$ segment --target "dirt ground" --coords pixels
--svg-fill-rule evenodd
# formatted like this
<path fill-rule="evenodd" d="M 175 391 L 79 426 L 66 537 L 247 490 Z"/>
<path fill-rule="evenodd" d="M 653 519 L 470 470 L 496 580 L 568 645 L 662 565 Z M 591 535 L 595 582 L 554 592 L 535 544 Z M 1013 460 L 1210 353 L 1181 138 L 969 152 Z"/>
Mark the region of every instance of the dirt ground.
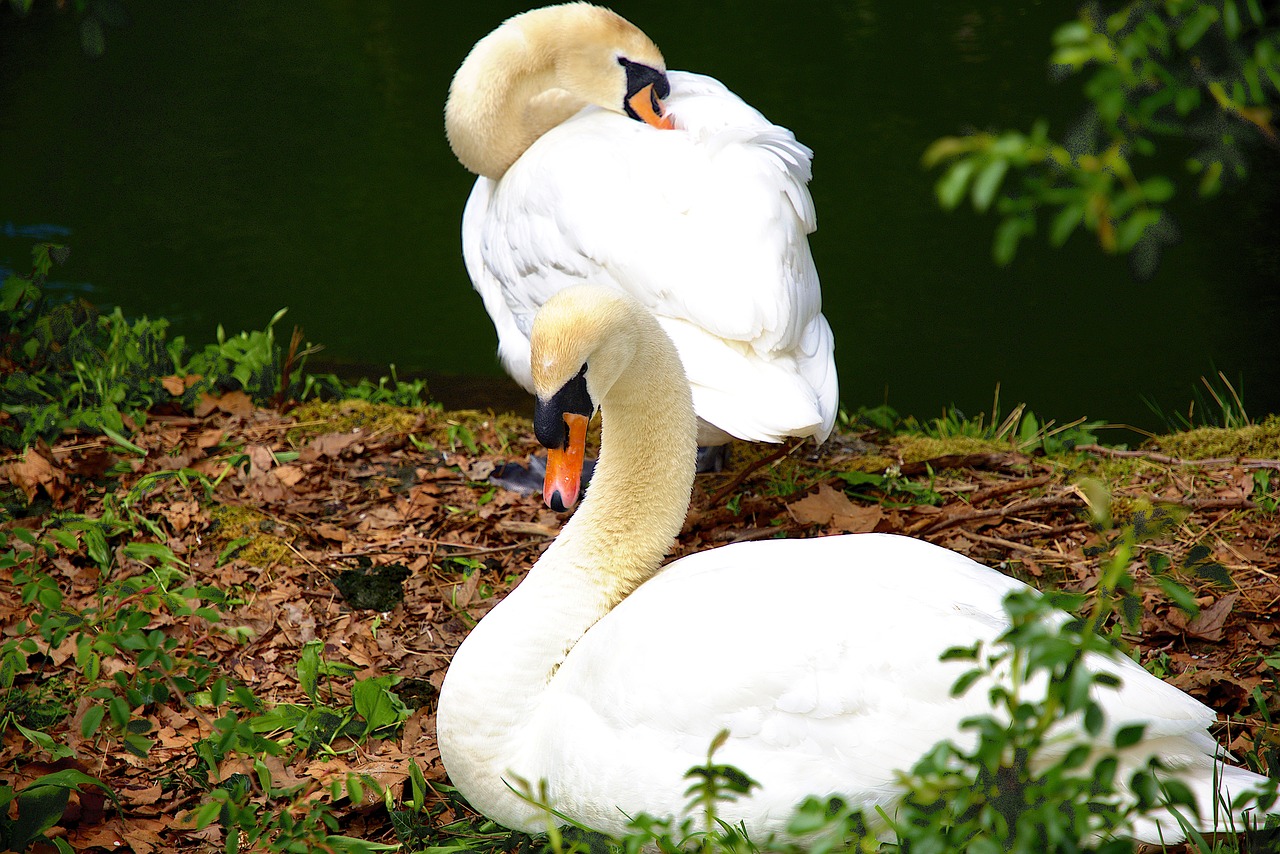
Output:
<path fill-rule="evenodd" d="M 336 735 L 329 750 L 268 758 L 276 784 L 315 782 L 317 798 L 349 772 L 368 774 L 399 797 L 413 761 L 432 783 L 445 780 L 434 739 L 434 697 L 455 649 L 468 630 L 526 571 L 564 522 L 537 498 L 496 490 L 485 481 L 495 465 L 536 450 L 526 421 L 483 413 L 397 410 L 357 403 L 280 412 L 255 409 L 235 393 L 211 402 L 202 416 L 155 416 L 132 437 L 139 451 L 127 452 L 102 437 L 75 437 L 0 460 L 0 482 L 32 506 L 3 527 L 37 529 L 57 512 L 134 514 L 155 524 L 141 539 L 168 545 L 194 580 L 230 593 L 221 624 L 156 610 L 151 623 L 268 704 L 307 703 L 295 669 L 304 644 L 321 640 L 325 660 L 354 667 L 354 679 L 393 673 L 402 679 L 395 689 L 414 712 L 395 736 L 354 743 Z M 1164 567 L 1192 590 L 1201 609 L 1193 619 L 1174 607 L 1155 583 L 1143 585 L 1141 631 L 1130 638 L 1152 669 L 1221 712 L 1219 738 L 1239 756 L 1277 757 L 1280 734 L 1270 717 L 1280 711 L 1277 605 L 1280 601 L 1280 461 L 1246 450 L 1204 461 L 1163 445 L 1126 452 L 1092 446 L 1050 458 L 991 442 L 893 438 L 868 431 L 840 435 L 819 449 L 736 446 L 725 473 L 699 476 L 676 556 L 725 543 L 784 534 L 792 538 L 874 530 L 920 536 L 1038 585 L 1087 590 L 1096 582 L 1108 535 L 1098 531 L 1087 506 L 1092 482 L 1106 485 L 1116 520 L 1145 520 L 1151 536 L 1137 547 L 1143 566 Z M 80 849 L 155 851 L 223 848 L 219 824 L 198 831 L 186 819 L 207 797 L 194 748 L 223 712 L 174 697 L 133 710 L 154 745 L 141 756 L 104 725 L 89 739 L 79 727 L 92 704 L 70 639 L 31 657 L 15 684 L 27 692 L 62 690 L 69 713 L 45 729 L 75 755 L 53 762 L 11 725 L 2 731 L 0 780 L 17 788 L 47 772 L 71 766 L 102 780 L 120 797 L 120 809 L 88 790 L 75 797 L 54 833 Z M 66 608 L 93 608 L 105 578 L 99 566 L 80 550 L 60 548 L 39 563 L 66 595 Z M 335 802 L 343 834 L 396 841 L 381 800 L 370 793 L 366 803 Z M 12 568 L 0 569 L 0 621 L 6 640 L 20 635 L 35 606 L 24 604 Z M 115 547 L 111 581 L 146 573 L 145 555 L 127 551 L 121 538 Z M 140 668 L 138 655 L 122 650 L 103 661 L 101 680 Z M 325 699 L 334 708 L 350 707 L 352 679 L 334 678 Z M 790 590 L 780 577 L 779 608 L 804 609 L 804 598 L 822 591 Z M 219 777 L 252 772 L 251 757 L 234 753 L 217 768 Z M 460 815 L 457 803 L 443 798 L 432 805 L 430 820 L 443 826 Z"/>

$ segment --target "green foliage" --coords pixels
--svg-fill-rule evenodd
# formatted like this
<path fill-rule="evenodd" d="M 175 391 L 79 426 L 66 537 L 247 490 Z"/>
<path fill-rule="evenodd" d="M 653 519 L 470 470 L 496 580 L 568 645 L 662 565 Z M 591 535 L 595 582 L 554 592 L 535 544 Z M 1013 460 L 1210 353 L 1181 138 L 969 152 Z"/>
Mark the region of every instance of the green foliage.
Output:
<path fill-rule="evenodd" d="M 38 777 L 19 791 L 8 785 L 0 785 L 0 849 L 8 851 L 23 851 L 34 842 L 42 841 L 67 854 L 73 850 L 64 838 L 58 837 L 51 839 L 45 835 L 62 817 L 68 804 L 70 792 L 87 786 L 100 789 L 115 802 L 116 797 L 113 791 L 95 778 L 74 769 L 64 769 Z"/>
<path fill-rule="evenodd" d="M 1044 213 L 1051 245 L 1062 246 L 1080 226 L 1093 233 L 1106 253 L 1129 252 L 1139 274 L 1153 272 L 1163 247 L 1177 235 L 1164 205 L 1188 182 L 1202 198 L 1216 195 L 1224 185 L 1242 180 L 1248 175 L 1248 149 L 1257 143 L 1278 145 L 1273 113 L 1280 100 L 1280 29 L 1259 0 L 1132 0 L 1109 14 L 1096 4 L 1085 4 L 1076 20 L 1060 26 L 1054 35 L 1051 64 L 1063 74 L 1089 73 L 1082 90 L 1089 106 L 1086 117 L 1063 141 L 1052 137 L 1046 120 L 1035 121 L 1029 133 L 1008 130 L 937 139 L 923 155 L 925 167 L 946 166 L 935 188 L 939 204 L 950 211 L 968 199 L 979 214 L 994 210 L 1000 217 L 993 244 L 993 259 L 1002 266 L 1013 261 L 1020 240 L 1039 231 Z M 1161 174 L 1158 139 L 1188 139 L 1196 148 L 1185 160 L 1186 176 Z"/>
<path fill-rule="evenodd" d="M 0 445 L 19 449 L 40 437 L 51 439 L 66 429 L 129 435 L 126 419 L 136 420 L 152 408 L 163 404 L 190 410 L 204 394 L 241 390 L 261 402 L 289 395 L 300 382 L 281 388 L 282 356 L 273 331 L 285 311 L 277 312 L 263 331 L 228 336 L 219 326 L 215 343 L 193 351 L 181 335 L 169 340 L 167 320 L 127 320 L 117 308 L 109 315 L 99 315 L 84 301 L 56 304 L 47 301 L 43 286 L 53 265 L 67 260 L 67 247 L 43 242 L 33 247 L 33 271 L 30 276 L 10 275 L 0 288 L 0 404 Z"/>
<path fill-rule="evenodd" d="M 1092 444 L 1098 441 L 1095 431 L 1104 426 L 1104 422 L 1080 419 L 1059 426 L 1052 420 L 1041 420 L 1022 402 L 1006 415 L 1002 414 L 1000 402 L 1000 388 L 996 387 L 991 412 L 970 416 L 954 406 L 948 408 L 937 418 L 921 420 L 913 416 L 902 418 L 892 407 L 885 405 L 872 408 L 863 407 L 851 413 L 841 412 L 841 424 L 851 429 L 870 428 L 888 433 L 915 434 L 940 440 L 971 439 L 1004 445 L 1023 453 L 1042 453 L 1051 455 L 1070 450 L 1081 444 Z"/>
<path fill-rule="evenodd" d="M 1193 386 L 1193 396 L 1185 413 L 1174 411 L 1169 413 L 1155 401 L 1144 396 L 1143 401 L 1147 406 L 1165 425 L 1170 432 L 1186 431 L 1205 426 L 1232 429 L 1249 426 L 1254 423 L 1243 404 L 1243 395 L 1222 371 L 1217 371 L 1215 378 L 1201 377 L 1201 386 Z"/>
<path fill-rule="evenodd" d="M 220 619 L 215 606 L 222 598 L 218 591 L 189 582 L 184 566 L 165 545 L 130 541 L 140 527 L 130 519 L 110 514 L 97 520 L 74 514 L 50 519 L 38 534 L 18 527 L 0 537 L 0 568 L 10 569 L 24 606 L 30 607 L 30 616 L 16 627 L 15 635 L 0 645 L 0 691 L 7 703 L 14 692 L 16 675 L 27 670 L 32 657 L 70 641 L 74 646 L 75 671 L 72 684 L 75 691 L 95 701 L 83 714 L 79 733 L 84 738 L 98 737 L 104 720 L 129 751 L 143 757 L 150 750 L 149 722 L 133 713 L 169 701 L 174 691 L 183 694 L 203 688 L 216 673 L 210 661 L 159 629 L 150 628 L 158 611 L 180 621 L 196 619 L 213 624 Z M 101 574 L 94 605 L 75 608 L 41 565 L 61 547 L 78 550 Z M 37 727 L 24 727 L 12 713 L 4 719 L 55 760 L 69 753 Z M 102 664 L 108 658 L 124 659 L 134 665 L 104 677 Z M 118 574 L 120 558 L 129 561 L 131 575 Z"/>
<path fill-rule="evenodd" d="M 339 823 L 330 806 L 307 789 L 280 790 L 273 787 L 270 773 L 260 761 L 255 766 L 255 781 L 240 775 L 213 790 L 210 799 L 195 813 L 196 826 L 203 828 L 217 821 L 222 825 L 227 839 L 226 851 L 281 852 L 329 851 L 356 854 L 395 850 L 398 846 L 376 843 L 338 834 Z M 344 782 L 335 780 L 328 793 L 333 802 L 346 797 L 356 804 L 364 801 L 366 787 L 375 785 L 368 779 L 349 774 Z M 257 782 L 274 800 L 266 805 L 254 795 L 253 782 Z"/>
<path fill-rule="evenodd" d="M 402 380 L 397 375 L 396 365 L 391 364 L 389 376 L 380 376 L 376 384 L 364 377 L 352 382 L 345 382 L 333 373 L 305 375 L 299 399 L 304 401 L 317 398 L 326 400 L 345 399 L 363 400 L 372 403 L 403 407 L 413 407 L 425 405 L 430 401 L 427 383 L 424 379 Z"/>

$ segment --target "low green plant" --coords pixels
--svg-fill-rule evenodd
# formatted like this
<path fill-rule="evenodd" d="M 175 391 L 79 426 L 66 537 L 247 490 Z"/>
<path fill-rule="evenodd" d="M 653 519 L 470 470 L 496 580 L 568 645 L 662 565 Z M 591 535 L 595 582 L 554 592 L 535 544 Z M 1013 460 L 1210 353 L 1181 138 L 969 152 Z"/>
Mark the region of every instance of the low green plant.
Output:
<path fill-rule="evenodd" d="M 355 668 L 322 660 L 320 653 L 323 643 L 315 641 L 304 645 L 297 667 L 299 682 L 312 705 L 282 703 L 255 715 L 249 721 L 250 730 L 258 734 L 285 733 L 289 734 L 280 744 L 310 755 L 329 754 L 353 750 L 355 745 L 367 739 L 384 736 L 400 726 L 411 712 L 391 689 L 399 678 L 392 676 L 371 677 L 355 681 L 351 690 L 351 705 L 339 707 L 321 698 L 321 677 L 351 677 Z M 334 746 L 338 738 L 348 739 L 352 746 L 344 748 Z"/>
<path fill-rule="evenodd" d="M 372 842 L 337 833 L 340 823 L 330 803 L 346 798 L 355 803 L 364 803 L 366 788 L 378 788 L 371 779 L 349 774 L 344 781 L 334 781 L 328 789 L 329 803 L 319 797 L 316 786 L 298 786 L 282 789 L 275 786 L 269 771 L 263 763 L 256 761 L 254 778 L 238 775 L 212 790 L 210 798 L 193 816 L 194 825 L 202 830 L 217 820 L 226 835 L 225 850 L 229 852 L 297 852 L 320 851 L 353 854 L 396 850 L 399 846 Z"/>
<path fill-rule="evenodd" d="M 913 433 L 936 439 L 972 439 L 1003 445 L 1023 453 L 1057 454 L 1083 444 L 1098 442 L 1096 431 L 1105 426 L 1104 422 L 1081 418 L 1059 426 L 1052 420 L 1041 420 L 1023 402 L 1017 405 L 1006 415 L 1001 412 L 1000 388 L 997 384 L 990 412 L 969 416 L 955 406 L 947 407 L 939 417 L 921 420 L 913 416 L 902 417 L 892 406 L 884 405 L 841 413 L 841 424 L 851 429 L 870 428 L 887 433 Z"/>
<path fill-rule="evenodd" d="M 401 380 L 398 375 L 396 367 L 393 363 L 389 368 L 389 375 L 380 376 L 376 383 L 363 377 L 353 382 L 346 382 L 333 373 L 317 374 L 307 374 L 304 378 L 299 400 L 305 401 L 317 398 L 325 400 L 342 399 L 356 399 L 374 403 L 405 407 L 417 407 L 430 403 L 428 384 L 422 379 Z"/>
<path fill-rule="evenodd" d="M 76 769 L 65 769 L 37 777 L 19 791 L 6 784 L 0 784 L 0 850 L 21 852 L 37 841 L 53 846 L 61 854 L 71 854 L 74 850 L 62 836 L 49 837 L 46 833 L 62 819 L 69 802 L 70 793 L 85 787 L 100 790 L 119 805 L 114 792 L 100 781 Z"/>
<path fill-rule="evenodd" d="M 298 390 L 300 380 L 283 381 L 304 364 L 309 350 L 295 347 L 284 357 L 273 332 L 285 311 L 277 312 L 262 331 L 229 335 L 219 326 L 215 343 L 193 350 L 182 336 L 169 339 L 167 320 L 126 319 L 118 307 L 109 314 L 100 314 L 84 301 L 53 303 L 43 288 L 52 267 L 68 258 L 67 246 L 40 242 L 32 248 L 33 268 L 31 275 L 11 274 L 0 287 L 0 413 L 0 446 L 22 448 L 38 438 L 52 439 L 65 430 L 84 430 L 122 437 L 132 432 L 125 420 L 139 421 L 150 410 L 163 404 L 191 410 L 204 394 L 241 390 L 258 401 L 281 400 Z"/>
<path fill-rule="evenodd" d="M 1167 411 L 1153 399 L 1143 396 L 1142 400 L 1150 411 L 1163 423 L 1169 432 L 1185 431 L 1200 427 L 1218 427 L 1233 429 L 1253 425 L 1254 421 L 1248 414 L 1243 401 L 1242 383 L 1238 380 L 1234 383 L 1219 369 L 1213 378 L 1201 376 L 1201 386 L 1193 386 L 1192 397 L 1185 412 Z"/>

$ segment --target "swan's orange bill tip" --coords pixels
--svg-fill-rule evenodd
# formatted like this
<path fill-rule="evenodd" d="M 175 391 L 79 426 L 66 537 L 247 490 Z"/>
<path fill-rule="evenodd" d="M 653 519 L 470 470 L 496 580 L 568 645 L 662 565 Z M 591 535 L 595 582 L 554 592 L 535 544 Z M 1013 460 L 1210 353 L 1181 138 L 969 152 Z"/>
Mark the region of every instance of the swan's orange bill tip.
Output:
<path fill-rule="evenodd" d="M 544 485 L 544 500 L 547 505 L 559 511 L 571 509 L 578 501 L 581 485 L 581 478 L 589 418 L 575 413 L 565 413 L 563 417 L 568 428 L 568 437 L 565 447 L 549 449 L 547 455 L 547 464 Z"/>
<path fill-rule="evenodd" d="M 654 97 L 652 84 L 641 89 L 631 96 L 628 103 L 637 116 L 646 123 L 659 129 L 670 130 L 676 128 L 670 116 L 662 109 L 661 102 Z"/>

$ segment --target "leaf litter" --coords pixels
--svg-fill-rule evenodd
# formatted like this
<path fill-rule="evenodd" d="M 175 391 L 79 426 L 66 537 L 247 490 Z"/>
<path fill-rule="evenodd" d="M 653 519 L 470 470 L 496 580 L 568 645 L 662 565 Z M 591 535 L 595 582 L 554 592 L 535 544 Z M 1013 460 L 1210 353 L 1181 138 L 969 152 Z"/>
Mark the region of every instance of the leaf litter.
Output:
<path fill-rule="evenodd" d="M 153 609 L 149 626 L 208 659 L 216 672 L 247 688 L 268 707 L 310 703 L 298 673 L 304 650 L 317 643 L 331 668 L 324 682 L 325 701 L 332 709 L 351 705 L 354 680 L 389 675 L 411 713 L 401 727 L 363 739 L 337 733 L 326 751 L 298 750 L 263 759 L 275 787 L 297 785 L 328 798 L 328 784 L 350 773 L 369 775 L 400 801 L 414 761 L 431 787 L 447 781 L 434 740 L 434 701 L 452 654 L 468 631 L 522 576 L 565 521 L 534 497 L 495 489 L 484 480 L 494 466 L 538 450 L 527 421 L 484 413 L 443 413 L 433 407 L 386 412 L 253 409 L 232 395 L 204 400 L 199 417 L 153 417 L 130 438 L 141 454 L 102 438 L 70 437 L 0 460 L 0 482 L 32 507 L 5 527 L 34 530 L 54 514 L 72 512 L 101 520 L 132 489 L 131 510 L 152 523 L 139 537 L 170 549 L 194 584 L 226 593 L 219 624 Z M 1082 478 L 1106 482 L 1116 517 L 1144 520 L 1160 534 L 1139 542 L 1137 555 L 1155 568 L 1165 562 L 1194 595 L 1199 614 L 1188 616 L 1152 585 L 1143 588 L 1141 632 L 1130 637 L 1153 670 L 1216 708 L 1227 720 L 1219 736 L 1238 752 L 1274 757 L 1280 734 L 1269 722 L 1280 709 L 1277 605 L 1280 601 L 1280 527 L 1273 481 L 1280 481 L 1280 462 L 1216 460 L 1195 467 L 1168 456 L 1098 449 L 1045 458 L 1010 450 L 938 447 L 924 460 L 870 431 L 786 453 L 738 444 L 726 473 L 698 476 L 691 511 L 672 557 L 743 539 L 880 531 L 920 536 L 1038 585 L 1087 590 L 1096 582 L 1106 535 L 1092 524 Z M 31 704 L 26 719 L 37 721 L 40 702 L 55 710 L 39 726 L 69 751 L 55 758 L 43 754 L 15 727 L 5 727 L 0 749 L 3 782 L 18 789 L 45 773 L 72 767 L 101 780 L 117 794 L 119 807 L 97 789 L 74 789 L 60 824 L 51 831 L 79 850 L 210 850 L 225 845 L 217 822 L 199 831 L 189 820 L 214 784 L 254 771 L 252 756 L 231 753 L 208 780 L 201 776 L 195 745 L 212 735 L 215 710 L 177 695 L 132 710 L 146 724 L 150 747 L 141 752 L 104 726 L 85 739 L 80 724 L 93 709 L 71 640 L 42 650 L 14 683 Z M 90 554 L 61 546 L 40 558 L 40 570 L 56 580 L 69 608 L 94 608 L 104 572 Z M 362 804 L 339 798 L 332 806 L 346 835 L 395 842 L 393 823 L 370 787 Z M 0 628 L 7 639 L 29 632 L 33 606 L 22 602 L 12 569 L 0 570 Z M 112 559 L 116 575 L 144 573 L 147 557 L 117 547 Z M 129 678 L 138 660 L 122 654 L 103 659 L 100 679 Z M 460 803 L 436 793 L 432 820 L 442 825 L 463 813 Z M 179 470 L 204 477 L 211 494 L 196 479 L 155 476 Z"/>

